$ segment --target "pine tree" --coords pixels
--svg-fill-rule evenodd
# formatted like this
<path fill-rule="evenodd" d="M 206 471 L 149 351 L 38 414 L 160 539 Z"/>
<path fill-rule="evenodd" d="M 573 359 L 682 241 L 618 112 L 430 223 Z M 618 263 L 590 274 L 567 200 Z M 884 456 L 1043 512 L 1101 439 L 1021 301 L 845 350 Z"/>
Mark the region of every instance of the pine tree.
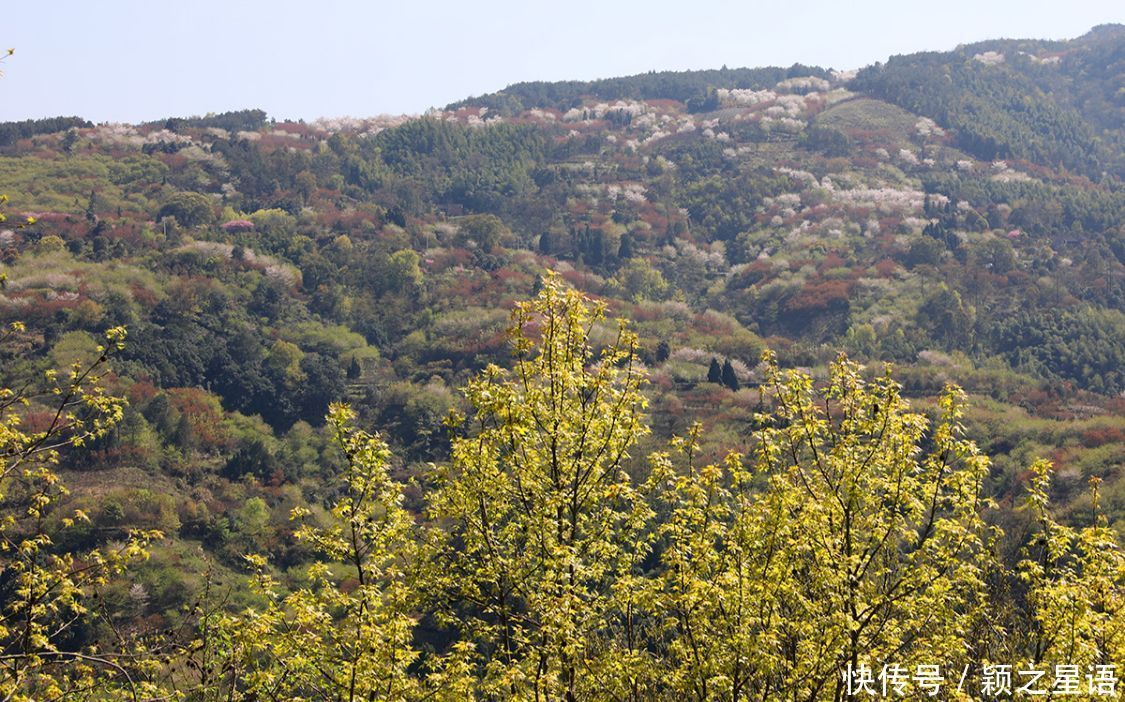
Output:
<path fill-rule="evenodd" d="M 723 383 L 722 376 L 722 368 L 716 358 L 712 357 L 710 363 L 707 379 L 709 383 L 721 384 Z"/>
<path fill-rule="evenodd" d="M 347 374 L 347 378 L 350 380 L 358 380 L 362 375 L 363 370 L 357 358 L 353 357 L 348 367 Z"/>
<path fill-rule="evenodd" d="M 721 370 L 721 383 L 728 388 L 734 391 L 740 390 L 740 384 L 730 359 L 726 359 Z"/>

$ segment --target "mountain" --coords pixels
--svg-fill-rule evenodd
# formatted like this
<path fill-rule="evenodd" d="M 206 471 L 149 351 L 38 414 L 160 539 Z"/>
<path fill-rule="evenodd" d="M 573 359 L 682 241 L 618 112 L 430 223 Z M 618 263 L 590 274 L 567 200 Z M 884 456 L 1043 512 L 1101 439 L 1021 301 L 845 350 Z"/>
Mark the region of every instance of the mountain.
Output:
<path fill-rule="evenodd" d="M 767 346 L 785 367 L 803 367 L 822 380 L 841 349 L 874 369 L 889 361 L 914 405 L 933 415 L 943 385 L 955 381 L 972 396 L 964 428 L 994 460 L 987 487 L 999 503 L 997 521 L 1012 520 L 1037 455 L 1055 463 L 1054 496 L 1074 524 L 1088 519 L 1087 479 L 1102 478 L 1101 505 L 1119 534 L 1125 533 L 1125 206 L 1123 136 L 1125 26 L 1109 24 L 1071 41 L 995 40 L 938 52 L 897 56 L 853 74 L 806 66 L 655 73 L 586 82 L 522 83 L 421 116 L 278 122 L 258 109 L 127 126 L 63 118 L 0 125 L 0 185 L 11 220 L 0 231 L 0 321 L 26 323 L 0 361 L 1 388 L 99 356 L 97 339 L 106 328 L 126 326 L 129 336 L 105 383 L 130 402 L 114 432 L 62 457 L 73 506 L 85 508 L 93 524 L 66 544 L 78 548 L 115 538 L 128 526 L 160 528 L 170 535 L 136 577 L 148 594 L 140 613 L 155 627 L 176 623 L 208 560 L 231 583 L 251 546 L 290 568 L 307 556 L 287 518 L 291 508 L 324 503 L 341 465 L 323 421 L 330 402 L 348 399 L 364 426 L 380 430 L 401 459 L 392 469 L 405 480 L 450 457 L 445 416 L 466 406 L 459 389 L 489 364 L 514 363 L 504 332 L 514 304 L 540 291 L 547 270 L 600 301 L 638 333 L 653 431 L 634 454 L 641 457 L 700 420 L 707 428 L 699 449 L 705 460 L 750 447 Z M 421 481 L 407 490 L 406 505 L 417 509 L 425 489 Z M 592 336 L 607 344 L 614 330 L 599 326 Z"/>
<path fill-rule="evenodd" d="M 1001 40 L 972 44 L 948 53 L 930 53 L 892 57 L 886 64 L 869 67 L 860 73 L 850 87 L 933 119 L 956 132 L 956 144 L 979 159 L 1021 159 L 1076 171 L 1096 179 L 1107 172 L 1120 179 L 1122 175 L 1122 116 L 1125 112 L 1125 25 L 1104 25 L 1071 42 Z"/>

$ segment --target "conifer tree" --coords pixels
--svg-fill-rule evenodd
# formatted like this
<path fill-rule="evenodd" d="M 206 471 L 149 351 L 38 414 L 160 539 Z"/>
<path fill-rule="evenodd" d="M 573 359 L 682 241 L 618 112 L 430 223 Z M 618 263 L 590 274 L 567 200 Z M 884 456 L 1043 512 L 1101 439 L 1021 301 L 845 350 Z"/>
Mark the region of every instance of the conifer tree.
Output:
<path fill-rule="evenodd" d="M 712 357 L 710 363 L 707 379 L 710 383 L 722 384 L 722 368 L 716 358 Z"/>
<path fill-rule="evenodd" d="M 721 381 L 723 385 L 732 390 L 736 391 L 740 389 L 740 384 L 730 359 L 726 359 L 721 369 Z"/>

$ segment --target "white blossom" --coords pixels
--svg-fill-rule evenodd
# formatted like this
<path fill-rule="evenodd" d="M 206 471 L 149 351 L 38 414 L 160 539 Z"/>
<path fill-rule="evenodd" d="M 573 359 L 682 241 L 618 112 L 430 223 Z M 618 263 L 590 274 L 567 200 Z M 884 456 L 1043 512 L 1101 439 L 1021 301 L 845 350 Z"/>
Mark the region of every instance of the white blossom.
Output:
<path fill-rule="evenodd" d="M 897 213 L 917 212 L 921 211 L 924 203 L 925 194 L 918 190 L 883 187 L 881 188 L 862 188 L 831 190 L 834 201 L 847 205 L 869 207 L 888 214 Z"/>
<path fill-rule="evenodd" d="M 774 100 L 778 97 L 777 93 L 771 90 L 764 90 L 758 91 L 746 89 L 717 89 L 717 95 L 721 104 L 731 104 L 741 106 L 751 106 Z"/>
<path fill-rule="evenodd" d="M 1004 54 L 996 51 L 989 51 L 977 54 L 972 59 L 986 65 L 995 65 L 1002 64 L 1005 60 Z"/>
<path fill-rule="evenodd" d="M 790 78 L 782 81 L 776 85 L 776 89 L 784 91 L 800 90 L 821 91 L 827 91 L 830 87 L 829 81 L 819 78 L 810 76 Z"/>
<path fill-rule="evenodd" d="M 52 290 L 57 292 L 77 290 L 80 282 L 77 276 L 68 273 L 54 272 L 48 273 L 33 273 L 20 278 L 9 279 L 6 284 L 7 289 L 13 291 L 43 289 Z"/>
<path fill-rule="evenodd" d="M 932 136 L 940 136 L 944 135 L 944 130 L 940 127 L 932 119 L 925 117 L 921 117 L 914 125 L 915 132 L 924 137 Z"/>
<path fill-rule="evenodd" d="M 556 114 L 537 108 L 533 108 L 524 113 L 530 117 L 542 121 L 556 121 Z"/>
<path fill-rule="evenodd" d="M 804 181 L 814 185 L 818 184 L 816 177 L 811 173 L 806 171 L 784 167 L 779 167 L 776 171 L 794 179 Z"/>

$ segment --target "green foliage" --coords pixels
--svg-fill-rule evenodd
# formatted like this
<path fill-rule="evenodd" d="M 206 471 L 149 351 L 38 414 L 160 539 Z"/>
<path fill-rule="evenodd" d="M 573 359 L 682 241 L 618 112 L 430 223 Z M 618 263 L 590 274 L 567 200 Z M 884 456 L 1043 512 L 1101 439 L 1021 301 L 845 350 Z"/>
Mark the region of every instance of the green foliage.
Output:
<path fill-rule="evenodd" d="M 476 215 L 465 218 L 458 223 L 458 231 L 459 239 L 466 243 L 470 242 L 486 252 L 490 252 L 499 244 L 506 233 L 506 228 L 501 220 L 493 215 Z"/>
<path fill-rule="evenodd" d="M 0 147 L 10 145 L 21 139 L 29 138 L 36 135 L 63 132 L 75 128 L 88 128 L 94 125 L 90 122 L 78 117 L 56 117 L 54 118 L 34 119 L 12 122 L 0 123 Z"/>
<path fill-rule="evenodd" d="M 1120 313 L 1083 307 L 1046 313 L 1022 312 L 996 322 L 991 335 L 994 349 L 1007 357 L 1013 366 L 1026 368 L 1044 376 L 1075 381 L 1098 392 L 1117 393 L 1125 388 L 1125 319 Z"/>
<path fill-rule="evenodd" d="M 267 113 L 259 109 L 248 109 L 207 115 L 203 117 L 179 118 L 170 118 L 163 121 L 163 127 L 175 132 L 191 128 L 196 129 L 208 129 L 213 128 L 234 131 L 256 131 L 265 125 Z"/>
<path fill-rule="evenodd" d="M 708 371 L 707 381 L 712 383 L 721 384 L 722 382 L 722 368 L 716 358 L 712 357 Z"/>
<path fill-rule="evenodd" d="M 521 125 L 498 124 L 476 129 L 431 119 L 419 119 L 382 132 L 363 145 L 396 175 L 423 185 L 436 202 L 459 204 L 479 212 L 502 212 L 505 199 L 522 194 L 531 187 L 530 168 L 544 153 L 544 138 L 540 130 Z"/>
<path fill-rule="evenodd" d="M 178 192 L 171 196 L 162 206 L 156 216 L 157 220 L 167 217 L 174 217 L 179 224 L 185 227 L 192 228 L 209 225 L 214 221 L 213 203 L 205 194 L 191 192 Z"/>
<path fill-rule="evenodd" d="M 785 78 L 803 76 L 829 77 L 824 69 L 796 64 L 787 69 L 775 67 L 749 69 L 745 68 L 675 72 L 671 71 L 652 72 L 633 76 L 592 81 L 528 82 L 514 84 L 496 93 L 451 104 L 448 110 L 464 106 L 485 106 L 506 115 L 533 108 L 569 109 L 586 97 L 606 101 L 625 99 L 670 99 L 684 102 L 706 96 L 708 89 L 713 93 L 716 88 L 760 89 L 772 86 Z"/>
<path fill-rule="evenodd" d="M 814 126 L 803 133 L 801 139 L 803 145 L 813 150 L 819 151 L 830 157 L 846 156 L 850 151 L 852 147 L 851 141 L 846 134 L 838 129 L 826 126 Z"/>
<path fill-rule="evenodd" d="M 1091 478 L 1093 523 L 1078 529 L 1058 523 L 1051 514 L 1049 495 L 1051 467 L 1048 461 L 1038 461 L 1029 468 L 1032 474 L 1026 506 L 1035 522 L 1035 535 L 1028 542 L 1019 565 L 1019 578 L 1027 588 L 1026 610 L 1014 626 L 1029 628 L 1025 649 L 1015 652 L 1034 664 L 1054 663 L 1088 668 L 1121 660 L 1125 653 L 1125 556 L 1100 509 L 1099 498 L 1100 478 Z"/>
<path fill-rule="evenodd" d="M 1059 617 L 1080 623 L 1072 640 L 1086 661 L 1108 640 L 1117 586 L 1089 543 L 1116 557 L 1108 536 L 1078 537 L 1093 522 L 1122 533 L 1125 426 L 1118 417 L 1123 286 L 1122 191 L 1112 166 L 1119 143 L 1112 26 L 1072 42 L 986 42 L 952 58 L 913 57 L 907 79 L 942 80 L 945 63 L 969 63 L 941 97 L 981 122 L 945 131 L 894 104 L 841 91 L 825 72 L 807 69 L 658 74 L 580 84 L 531 84 L 425 119 L 266 124 L 256 111 L 136 126 L 105 125 L 9 143 L 0 162 L 0 183 L 22 216 L 0 228 L 0 319 L 27 321 L 0 354 L 0 388 L 98 362 L 103 330 L 128 324 L 131 340 L 103 384 L 130 402 L 108 432 L 60 450 L 58 472 L 76 494 L 52 500 L 42 520 L 52 558 L 115 548 L 131 529 L 161 529 L 171 537 L 142 568 L 83 591 L 85 611 L 57 645 L 68 652 L 123 651 L 144 637 L 126 669 L 144 698 L 347 697 L 336 671 L 317 670 L 302 646 L 367 680 L 376 669 L 397 683 L 381 697 L 514 698 L 527 694 L 594 699 L 726 698 L 751 688 L 759 699 L 832 697 L 828 671 L 848 655 L 848 587 L 874 612 L 859 637 L 888 660 L 896 636 L 912 660 L 1021 662 L 1043 640 L 1062 641 Z M 377 426 L 399 459 L 379 458 L 395 481 L 375 502 L 395 499 L 413 522 L 382 572 L 405 575 L 399 592 L 387 578 L 361 596 L 355 566 L 294 535 L 293 508 L 310 530 L 345 524 L 331 513 L 366 463 L 348 464 L 323 413 L 345 397 L 356 408 L 346 427 Z M 946 467 L 949 480 L 975 461 L 969 436 L 994 460 L 979 497 L 995 497 L 996 553 L 970 540 L 951 563 L 946 537 L 971 521 L 966 505 L 978 486 L 955 496 L 931 473 L 938 443 L 966 453 Z M 1059 465 L 1049 517 L 1075 534 L 1043 574 L 1020 581 L 1018 559 L 1042 563 L 1039 535 L 1056 528 L 1013 507 L 1039 455 Z M 842 522 L 888 531 L 868 569 L 848 582 Z M 937 496 L 937 533 L 919 551 L 918 495 L 888 492 L 897 470 L 911 487 Z M 896 359 L 901 386 L 832 358 L 841 345 L 865 360 Z M 952 378 L 974 395 L 972 416 L 953 422 L 937 398 Z M 990 165 L 968 157 L 964 134 L 987 137 L 1019 157 Z M 120 698 L 122 673 L 94 666 L 92 698 Z M 27 434 L 49 427 L 51 403 L 33 401 L 18 413 Z M 911 621 L 882 588 L 898 584 L 934 619 Z M 635 339 L 597 317 L 591 298 L 635 322 Z M 238 587 L 243 551 L 257 553 L 258 589 Z M 345 626 L 371 626 L 382 653 L 360 650 Z M 547 295 L 519 308 L 515 353 L 503 334 L 514 300 Z M 797 377 L 753 362 L 767 342 Z M 667 454 L 644 456 L 695 421 L 702 423 Z M 604 399 L 651 405 L 651 424 Z M 596 438 L 625 456 L 615 463 L 585 449 Z M 87 674 L 68 664 L 51 676 L 75 684 Z M 988 50 L 1005 53 L 1000 68 L 971 58 Z M 778 445 L 785 460 L 761 461 L 763 442 Z M 1080 490 L 1087 476 L 1105 479 L 1094 497 Z M 451 434 L 441 418 L 467 411 Z M 84 508 L 92 523 L 63 524 Z M 169 665 L 143 654 L 158 644 Z M 165 228 L 149 220 L 167 204 Z M 1066 660 L 1048 646 L 1043 660 Z"/>
<path fill-rule="evenodd" d="M 667 677 L 676 694 L 697 700 L 755 698 L 840 699 L 843 682 L 838 671 L 868 661 L 905 661 L 961 660 L 977 645 L 970 635 L 984 605 L 986 536 L 981 489 L 989 464 L 972 443 L 956 437 L 962 399 L 951 389 L 942 400 L 943 416 L 932 432 L 933 447 L 923 456 L 918 450 L 928 426 L 924 416 L 909 412 L 898 385 L 887 376 L 865 382 L 856 365 L 840 358 L 833 366 L 827 387 L 816 391 L 807 374 L 780 372 L 767 354 L 767 385 L 775 410 L 759 416 L 751 469 L 732 453 L 722 465 L 694 466 L 701 427 L 674 444 L 688 466 L 665 494 L 672 512 L 660 528 L 668 541 L 661 580 L 660 610 L 665 611 L 669 638 Z"/>
<path fill-rule="evenodd" d="M 206 646 L 194 662 L 200 678 L 183 691 L 194 698 L 238 700 L 276 699 L 393 700 L 424 699 L 426 690 L 410 672 L 420 653 L 414 646 L 412 613 L 419 591 L 411 572 L 417 552 L 417 535 L 412 516 L 402 508 L 402 487 L 388 477 L 389 448 L 379 438 L 353 428 L 355 414 L 345 406 L 334 405 L 329 416 L 335 443 L 346 459 L 341 495 L 319 525 L 307 508 L 294 509 L 293 518 L 302 523 L 295 536 L 314 550 L 318 558 L 305 570 L 306 585 L 287 592 L 269 572 L 265 557 L 254 555 L 246 557 L 256 573 L 252 584 L 266 604 L 237 614 L 213 613 L 201 623 Z M 249 501 L 242 511 L 244 522 L 263 522 L 262 506 Z"/>
<path fill-rule="evenodd" d="M 726 359 L 722 367 L 720 376 L 722 384 L 729 389 L 736 391 L 740 389 L 740 384 L 730 359 Z"/>
<path fill-rule="evenodd" d="M 885 65 L 877 64 L 862 71 L 849 87 L 934 119 L 941 125 L 955 129 L 957 145 L 981 159 L 1018 158 L 1053 165 L 1058 163 L 1096 177 L 1113 161 L 1120 167 L 1120 158 L 1108 153 L 1094 129 L 1062 91 L 1055 93 L 1043 91 L 1037 85 L 1038 72 L 1031 60 L 1009 47 L 1001 64 L 991 65 L 973 57 L 986 49 L 977 43 L 945 54 L 934 52 L 892 57 Z"/>
<path fill-rule="evenodd" d="M 79 554 L 55 549 L 57 536 L 48 531 L 48 520 L 57 516 L 64 531 L 90 519 L 80 510 L 64 517 L 56 512 L 68 492 L 56 471 L 60 451 L 81 446 L 105 436 L 122 417 L 123 401 L 104 392 L 107 355 L 122 348 L 125 332 L 118 328 L 110 331 L 94 362 L 75 361 L 68 371 L 47 370 L 42 377 L 25 379 L 24 383 L 0 389 L 0 502 L 0 650 L 0 692 L 7 700 L 28 701 L 82 694 L 94 685 L 110 689 L 129 689 L 133 682 L 124 666 L 133 652 L 125 641 L 125 649 L 105 649 L 90 641 L 83 646 L 78 631 L 108 614 L 92 608 L 88 603 L 130 564 L 146 557 L 148 543 L 161 536 L 160 531 L 132 531 L 119 542 Z M 14 323 L 0 337 L 4 344 L 18 341 L 26 328 Z M 49 419 L 38 426 L 28 426 L 28 419 L 42 412 Z"/>

